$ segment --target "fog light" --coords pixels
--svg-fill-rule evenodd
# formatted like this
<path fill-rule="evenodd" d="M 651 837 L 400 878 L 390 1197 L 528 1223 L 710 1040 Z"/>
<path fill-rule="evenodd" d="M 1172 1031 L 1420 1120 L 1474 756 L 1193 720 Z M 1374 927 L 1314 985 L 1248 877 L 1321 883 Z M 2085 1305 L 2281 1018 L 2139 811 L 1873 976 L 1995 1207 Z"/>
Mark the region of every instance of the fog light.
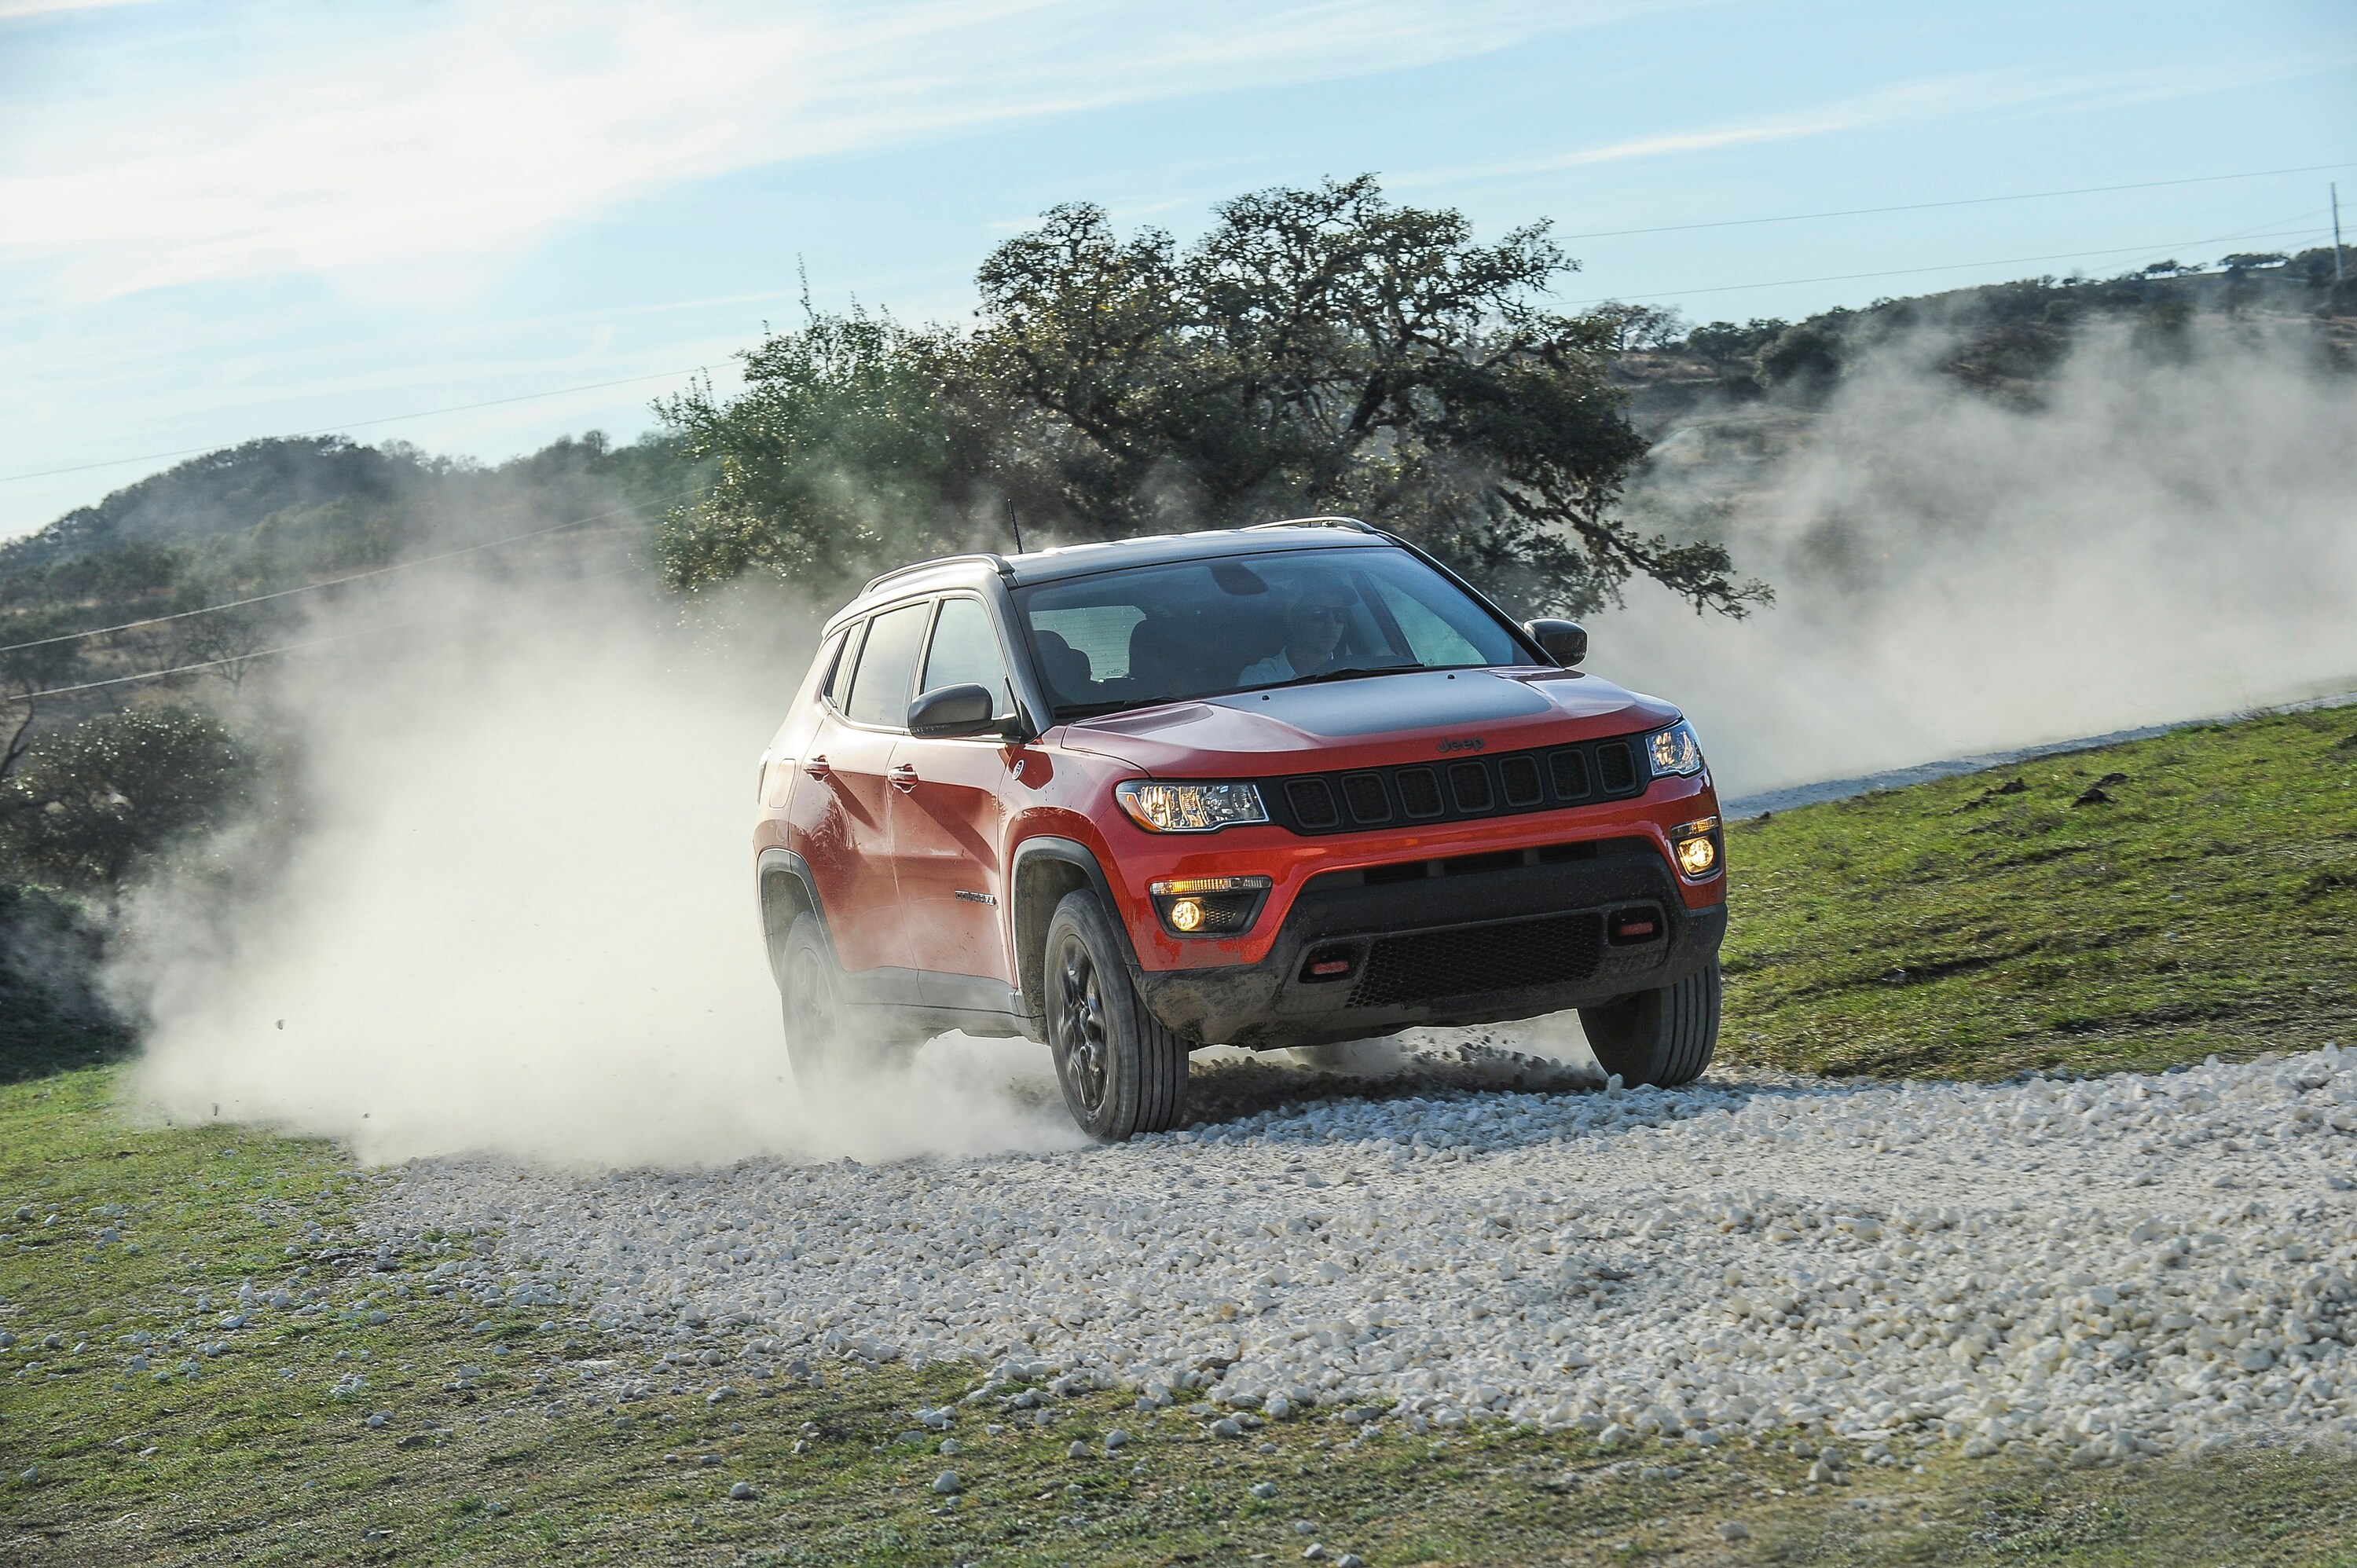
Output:
<path fill-rule="evenodd" d="M 1204 908 L 1200 901 L 1190 897 L 1176 900 L 1168 908 L 1168 918 L 1173 927 L 1183 932 L 1191 932 L 1200 928 L 1204 918 Z"/>
<path fill-rule="evenodd" d="M 1708 875 L 1717 867 L 1719 857 L 1717 840 L 1718 819 L 1714 816 L 1682 824 L 1674 829 L 1672 834 L 1676 860 L 1682 873 L 1689 878 L 1698 878 Z"/>

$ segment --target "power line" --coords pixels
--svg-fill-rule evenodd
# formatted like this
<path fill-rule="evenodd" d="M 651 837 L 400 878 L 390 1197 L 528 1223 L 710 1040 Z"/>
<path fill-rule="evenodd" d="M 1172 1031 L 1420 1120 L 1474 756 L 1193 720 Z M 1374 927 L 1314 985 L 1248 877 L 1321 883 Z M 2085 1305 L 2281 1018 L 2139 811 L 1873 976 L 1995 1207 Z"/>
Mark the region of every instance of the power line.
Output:
<path fill-rule="evenodd" d="M 668 379 L 707 370 L 700 366 L 605 381 L 573 386 L 469 403 L 368 419 L 283 435 L 276 439 L 298 439 L 420 418 L 478 410 L 578 392 Z M 160 452 L 0 477 L 2 484 L 212 452 L 226 449 L 219 443 L 210 446 Z"/>
<path fill-rule="evenodd" d="M 1641 235 L 1848 217 L 2168 188 L 2353 168 L 2357 164 L 2336 164 L 2057 190 L 2030 192 L 1877 207 L 1576 233 L 1556 236 L 1566 241 Z"/>
<path fill-rule="evenodd" d="M 1695 287 L 1640 295 L 1609 295 L 1564 303 L 1575 306 L 1684 297 L 1689 295 L 1917 274 L 1928 273 L 2154 252 L 2253 239 L 2279 238 L 2314 233 L 2310 228 L 2255 233 L 2250 231 L 2210 238 L 2052 254 L 2027 256 L 1734 285 Z"/>
<path fill-rule="evenodd" d="M 38 702 L 56 697 L 218 669 L 252 660 L 314 649 L 359 638 L 461 618 L 454 613 L 423 617 L 307 639 L 254 652 L 25 693 L 14 700 Z M 543 586 L 568 586 L 609 579 L 632 569 L 627 566 Z"/>
<path fill-rule="evenodd" d="M 345 585 L 427 564 L 451 560 L 544 536 L 657 505 L 662 505 L 702 493 L 691 490 L 650 501 L 636 502 L 601 513 L 562 522 L 510 537 L 396 563 L 351 575 L 192 609 L 0 647 L 0 655 L 159 625 Z"/>

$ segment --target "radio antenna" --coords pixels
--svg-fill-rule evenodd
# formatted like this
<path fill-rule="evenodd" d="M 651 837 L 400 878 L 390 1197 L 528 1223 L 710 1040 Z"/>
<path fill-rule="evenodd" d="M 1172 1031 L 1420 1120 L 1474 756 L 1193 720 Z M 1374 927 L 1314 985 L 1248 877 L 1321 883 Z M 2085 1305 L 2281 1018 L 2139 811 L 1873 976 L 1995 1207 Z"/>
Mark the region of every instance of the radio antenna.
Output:
<path fill-rule="evenodd" d="M 1006 517 L 1014 540 L 1016 553 L 1024 553 L 1024 549 L 1016 506 L 1011 497 L 1006 499 Z"/>

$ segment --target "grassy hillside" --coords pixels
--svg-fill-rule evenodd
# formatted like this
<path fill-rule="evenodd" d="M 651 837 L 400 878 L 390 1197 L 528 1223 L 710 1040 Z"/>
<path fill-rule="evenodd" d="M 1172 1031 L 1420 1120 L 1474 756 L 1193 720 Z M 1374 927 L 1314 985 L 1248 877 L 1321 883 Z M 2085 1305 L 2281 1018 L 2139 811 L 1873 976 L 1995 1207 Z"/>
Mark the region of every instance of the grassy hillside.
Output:
<path fill-rule="evenodd" d="M 2093 1473 L 1927 1451 L 1919 1467 L 1857 1465 L 1846 1486 L 1812 1486 L 1783 1436 L 1714 1449 L 1598 1454 L 1581 1438 L 1485 1430 L 1436 1440 L 1391 1430 L 1354 1445 L 1335 1419 L 1275 1422 L 1248 1440 L 1214 1439 L 1181 1412 L 1145 1417 L 1111 1391 L 1060 1400 L 1056 1424 L 989 1433 L 969 1409 L 953 1458 L 912 1436 L 911 1411 L 963 1395 L 972 1369 L 823 1366 L 823 1387 L 757 1385 L 720 1406 L 670 1391 L 639 1348 L 602 1338 L 563 1309 L 468 1310 L 429 1293 L 428 1270 L 475 1248 L 477 1236 L 429 1234 L 414 1252 L 379 1253 L 349 1228 L 370 1181 L 330 1149 L 239 1130 L 140 1128 L 111 1108 L 114 1074 L 99 1069 L 0 1089 L 0 1328 L 17 1341 L 0 1355 L 0 1561 L 33 1565 L 321 1562 L 559 1563 L 724 1563 L 930 1564 L 1298 1561 L 1311 1541 L 1373 1564 L 1677 1562 L 1878 1564 L 2357 1563 L 2357 1462 L 2319 1455 L 2258 1454 Z M 242 1283 L 318 1308 L 255 1307 L 242 1327 L 226 1324 Z M 964 1483 L 954 1507 L 931 1490 L 945 1467 Z M 614 1402 L 623 1378 L 653 1381 L 649 1397 Z M 1115 1427 L 1134 1435 L 1115 1457 L 1103 1444 Z"/>
<path fill-rule="evenodd" d="M 2204 728 L 1736 823 L 1728 835 L 1732 908 L 1723 1058 L 1826 1072 L 1995 1078 L 2029 1068 L 2111 1071 L 2357 1041 L 2357 710 L 2341 709 Z"/>

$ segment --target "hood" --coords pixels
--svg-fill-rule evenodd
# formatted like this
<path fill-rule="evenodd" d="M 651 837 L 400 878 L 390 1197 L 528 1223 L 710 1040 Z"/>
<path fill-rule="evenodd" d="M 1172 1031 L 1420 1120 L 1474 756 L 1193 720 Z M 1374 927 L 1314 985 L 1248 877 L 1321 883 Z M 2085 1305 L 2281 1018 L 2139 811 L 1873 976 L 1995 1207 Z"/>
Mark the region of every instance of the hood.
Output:
<path fill-rule="evenodd" d="M 1501 751 L 1635 733 L 1675 721 L 1676 709 L 1590 674 L 1561 670 L 1506 671 L 1480 669 L 1374 676 L 1174 703 L 1072 723 L 1064 727 L 1061 744 L 1122 760 L 1158 776 L 1254 776 L 1398 764 L 1435 755 L 1442 742 L 1479 741 L 1480 750 Z"/>

